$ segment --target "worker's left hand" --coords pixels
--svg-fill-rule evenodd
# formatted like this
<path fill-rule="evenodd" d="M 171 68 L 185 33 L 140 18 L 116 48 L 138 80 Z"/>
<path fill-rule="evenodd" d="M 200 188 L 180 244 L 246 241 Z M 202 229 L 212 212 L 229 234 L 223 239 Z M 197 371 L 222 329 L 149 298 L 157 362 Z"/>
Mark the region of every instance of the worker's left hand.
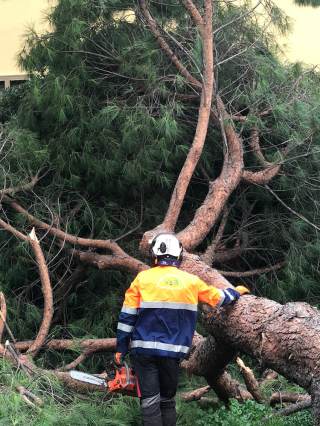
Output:
<path fill-rule="evenodd" d="M 120 352 L 116 352 L 114 356 L 114 361 L 117 366 L 121 366 L 122 365 L 124 361 L 124 357 L 122 353 Z"/>
<path fill-rule="evenodd" d="M 235 287 L 235 288 L 241 296 L 246 294 L 250 294 L 250 290 L 244 286 L 240 285 L 238 286 Z"/>

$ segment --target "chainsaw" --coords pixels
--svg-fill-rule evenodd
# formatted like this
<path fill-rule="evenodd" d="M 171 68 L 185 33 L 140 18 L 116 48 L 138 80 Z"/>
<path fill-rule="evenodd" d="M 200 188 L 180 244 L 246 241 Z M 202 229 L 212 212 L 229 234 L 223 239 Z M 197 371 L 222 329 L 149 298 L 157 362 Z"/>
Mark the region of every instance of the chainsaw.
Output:
<path fill-rule="evenodd" d="M 104 378 L 94 375 L 74 370 L 71 370 L 69 373 L 72 378 L 79 381 L 99 386 L 102 386 L 106 388 L 107 393 L 117 393 L 134 397 L 138 396 L 137 385 L 137 379 L 132 369 L 128 367 L 127 363 L 125 361 L 122 366 L 116 367 L 115 372 L 115 377 L 112 379 Z"/>

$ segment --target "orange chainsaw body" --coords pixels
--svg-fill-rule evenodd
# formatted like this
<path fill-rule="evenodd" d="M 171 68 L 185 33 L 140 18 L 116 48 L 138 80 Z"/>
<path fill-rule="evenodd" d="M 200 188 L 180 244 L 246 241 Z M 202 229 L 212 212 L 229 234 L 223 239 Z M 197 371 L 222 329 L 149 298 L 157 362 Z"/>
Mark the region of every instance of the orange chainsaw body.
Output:
<path fill-rule="evenodd" d="M 137 385 L 137 380 L 134 374 L 132 369 L 128 367 L 128 366 L 125 362 L 124 365 L 116 369 L 115 378 L 107 382 L 108 390 L 111 393 L 120 393 L 124 395 L 134 396 L 138 396 Z"/>

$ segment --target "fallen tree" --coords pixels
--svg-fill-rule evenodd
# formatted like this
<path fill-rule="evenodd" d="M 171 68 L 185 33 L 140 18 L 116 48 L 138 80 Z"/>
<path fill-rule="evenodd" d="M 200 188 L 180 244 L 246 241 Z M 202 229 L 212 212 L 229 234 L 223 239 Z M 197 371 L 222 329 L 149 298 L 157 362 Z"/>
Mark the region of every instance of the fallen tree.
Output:
<path fill-rule="evenodd" d="M 82 263 L 102 270 L 111 269 L 136 273 L 148 267 L 141 259 L 148 252 L 150 240 L 160 231 L 176 231 L 184 247 L 183 269 L 199 276 L 208 283 L 219 288 L 225 288 L 231 285 L 226 276 L 242 277 L 277 270 L 285 265 L 285 256 L 281 255 L 274 263 L 244 270 L 221 271 L 212 266 L 238 257 L 248 246 L 246 238 L 236 233 L 232 239 L 233 245 L 223 238 L 230 211 L 232 207 L 230 200 L 240 187 L 253 185 L 267 188 L 272 179 L 280 174 L 283 163 L 290 160 L 290 143 L 286 141 L 272 147 L 274 154 L 278 159 L 273 162 L 267 160 L 263 151 L 261 132 L 274 110 L 264 103 L 245 106 L 246 111 L 233 111 L 220 92 L 217 76 L 216 35 L 224 28 L 216 26 L 215 2 L 208 0 L 201 2 L 182 0 L 179 7 L 187 17 L 188 28 L 183 36 L 197 38 L 201 46 L 202 69 L 194 75 L 194 66 L 190 71 L 179 57 L 178 50 L 185 61 L 187 57 L 184 46 L 168 33 L 153 16 L 146 1 L 138 0 L 136 15 L 150 32 L 162 53 L 162 58 L 183 77 L 184 83 L 192 93 L 192 102 L 199 104 L 193 139 L 177 179 L 163 220 L 141 236 L 140 248 L 141 258 L 129 254 L 113 239 L 82 237 L 68 232 L 60 226 L 60 219 L 53 216 L 50 223 L 39 218 L 19 201 L 19 192 L 31 191 L 38 182 L 38 176 L 34 177 L 27 183 L 5 188 L 1 192 L 2 205 L 8 217 L 24 219 L 27 227 L 31 224 L 43 238 L 53 241 L 57 247 Z M 213 311 L 204 308 L 204 317 L 211 337 L 195 342 L 190 358 L 183 365 L 192 373 L 204 376 L 220 398 L 226 402 L 231 397 L 242 399 L 249 397 L 260 398 L 257 392 L 242 389 L 225 371 L 226 366 L 235 358 L 238 352 L 246 353 L 267 368 L 271 368 L 305 389 L 311 396 L 314 416 L 319 425 L 320 411 L 320 365 L 318 359 L 320 344 L 320 318 L 318 310 L 304 303 L 290 303 L 283 305 L 261 297 L 245 296 L 234 307 Z M 39 351 L 47 348 L 68 349 L 77 346 L 82 351 L 75 360 L 53 373 L 72 386 L 76 385 L 63 370 L 73 368 L 94 352 L 114 349 L 114 339 L 87 340 L 76 342 L 68 340 L 49 340 L 48 334 L 53 316 L 53 296 L 46 262 L 34 233 L 27 235 L 19 231 L 19 222 L 13 226 L 8 220 L 1 219 L 0 226 L 17 238 L 30 244 L 34 251 L 39 268 L 44 299 L 43 320 L 37 336 L 34 341 L 14 343 L 14 350 L 18 350 L 16 358 L 2 347 L 0 352 L 14 362 L 23 365 L 34 374 L 40 371 L 34 364 L 33 360 Z M 218 132 L 223 158 L 220 170 L 215 172 L 215 177 L 209 177 L 206 185 L 207 193 L 186 222 L 183 208 L 191 182 L 202 156 L 210 126 Z M 247 124 L 247 145 L 254 160 L 247 168 L 242 129 L 237 127 L 237 123 Z M 232 25 L 253 12 L 257 6 L 247 10 L 245 16 L 237 15 L 226 25 Z M 292 84 L 293 96 L 299 97 L 299 79 Z M 230 58 L 241 53 L 241 43 L 229 52 Z M 250 212 L 244 211 L 240 222 L 247 223 Z M 312 134 L 312 130 L 300 144 L 307 143 Z M 302 215 L 303 220 L 313 227 L 317 226 Z M 248 113 L 251 107 L 255 120 Z"/>

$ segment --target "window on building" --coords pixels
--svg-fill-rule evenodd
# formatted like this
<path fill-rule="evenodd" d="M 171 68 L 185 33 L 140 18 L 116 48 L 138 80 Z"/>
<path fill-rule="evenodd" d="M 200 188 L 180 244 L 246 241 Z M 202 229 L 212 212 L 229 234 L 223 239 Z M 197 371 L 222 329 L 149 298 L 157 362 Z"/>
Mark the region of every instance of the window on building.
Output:
<path fill-rule="evenodd" d="M 10 80 L 10 87 L 21 85 L 21 84 L 25 83 L 26 80 Z"/>

